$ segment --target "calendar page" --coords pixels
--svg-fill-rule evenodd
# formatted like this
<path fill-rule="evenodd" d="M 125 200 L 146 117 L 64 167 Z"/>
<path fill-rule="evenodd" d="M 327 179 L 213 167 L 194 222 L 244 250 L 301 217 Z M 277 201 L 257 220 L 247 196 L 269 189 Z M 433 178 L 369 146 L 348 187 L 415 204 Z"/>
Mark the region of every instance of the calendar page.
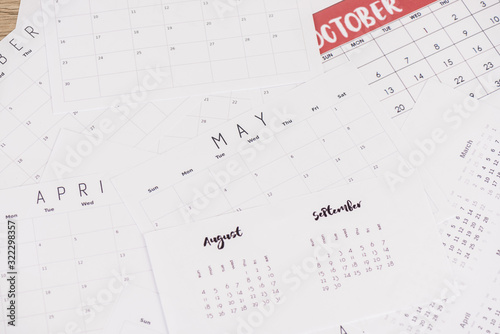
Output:
<path fill-rule="evenodd" d="M 169 334 L 184 333 L 303 333 L 335 327 L 344 322 L 397 309 L 403 306 L 427 302 L 436 297 L 449 273 L 448 267 L 435 222 L 424 191 L 420 184 L 415 183 L 394 191 L 381 181 L 371 181 L 314 194 L 273 205 L 150 233 L 145 235 L 147 245 L 168 328 Z"/>
<path fill-rule="evenodd" d="M 482 103 L 458 92 L 454 92 L 437 83 L 431 82 L 426 87 L 424 97 L 417 106 L 419 114 L 412 114 L 402 131 L 409 140 L 411 149 L 408 153 L 408 161 L 414 165 L 424 166 L 434 177 L 437 184 L 448 194 L 452 197 L 466 189 L 469 194 L 485 200 L 500 203 L 500 170 L 499 166 L 500 156 L 500 111 L 486 103 Z M 446 172 L 443 172 L 443 166 L 446 166 Z"/>
<path fill-rule="evenodd" d="M 413 108 L 425 81 L 431 78 L 436 78 L 443 83 L 460 90 L 476 98 L 487 98 L 494 103 L 500 106 L 500 50 L 500 2 L 496 0 L 459 0 L 431 1 L 427 0 L 405 1 L 359 1 L 351 0 L 337 1 L 313 0 L 314 16 L 318 41 L 326 70 L 351 61 L 355 63 L 374 92 L 398 125 L 405 123 L 406 113 Z"/>
<path fill-rule="evenodd" d="M 83 333 L 98 333 L 103 329 L 120 293 L 130 282 L 152 290 L 155 286 L 143 237 L 108 180 L 97 177 L 80 177 L 76 179 L 52 182 L 0 191 L 2 238 L 7 230 L 7 222 L 11 220 L 16 227 L 16 327 L 7 326 L 6 311 L 0 314 L 0 326 L 3 334 L 24 334 L 28 333 L 47 334 L 74 332 Z M 0 266 L 0 305 L 3 311 L 10 305 L 9 288 L 7 278 L 13 275 L 5 259 Z M 7 259 L 7 242 L 2 242 L 1 254 Z"/>
<path fill-rule="evenodd" d="M 118 2 L 110 0 L 90 1 L 44 4 L 50 18 L 45 31 L 54 110 L 57 113 L 106 108 L 122 95 L 131 96 L 138 93 L 145 93 L 149 101 L 195 95 L 303 82 L 322 73 L 322 67 L 319 60 L 310 3 L 306 0 L 259 0 L 226 4 L 215 1 L 184 1 L 156 0 L 145 2 Z"/>
<path fill-rule="evenodd" d="M 345 66 L 315 79 L 258 108 L 249 111 L 219 127 L 215 128 L 185 144 L 115 178 L 113 182 L 142 231 L 146 232 L 232 211 L 237 211 L 336 186 L 385 175 L 387 171 L 396 170 L 403 161 L 396 146 L 404 142 L 373 96 L 365 86 L 361 85 L 362 79 L 354 67 Z"/>
<path fill-rule="evenodd" d="M 443 291 L 441 301 L 435 301 L 429 305 L 407 310 L 358 325 L 368 332 L 376 334 L 397 334 L 440 333 L 494 333 L 495 311 L 490 312 L 498 295 L 486 279 L 496 277 L 498 249 L 498 235 L 500 235 L 500 198 L 496 189 L 495 156 L 498 152 L 498 135 L 494 129 L 500 122 L 498 110 L 443 85 L 429 82 L 424 89 L 419 102 L 403 130 L 412 146 L 411 150 L 404 154 L 412 161 L 426 167 L 437 183 L 445 192 L 454 209 L 453 217 L 439 225 L 443 246 L 455 273 L 455 281 L 449 283 L 448 288 Z M 470 327 L 473 318 L 480 322 L 484 318 L 488 322 L 481 325 L 484 331 Z M 465 317 L 464 307 L 469 311 L 469 316 Z M 463 324 L 462 330 L 458 331 L 459 324 Z M 486 164 L 492 162 L 492 167 Z"/>
<path fill-rule="evenodd" d="M 163 314 L 159 294 L 132 284 L 131 284 L 124 289 L 115 305 L 108 324 L 103 332 L 107 334 L 168 334 Z"/>

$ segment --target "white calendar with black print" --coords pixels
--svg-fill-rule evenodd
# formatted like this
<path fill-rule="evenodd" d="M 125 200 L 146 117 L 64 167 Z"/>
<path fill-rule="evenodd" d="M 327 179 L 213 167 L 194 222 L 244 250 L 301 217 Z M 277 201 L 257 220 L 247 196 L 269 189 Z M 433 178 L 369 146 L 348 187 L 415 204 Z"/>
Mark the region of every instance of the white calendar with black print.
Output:
<path fill-rule="evenodd" d="M 322 192 L 274 205 L 222 216 L 208 220 L 154 232 L 145 235 L 156 282 L 161 298 L 169 333 L 241 333 L 251 331 L 255 333 L 302 333 L 331 328 L 338 328 L 342 322 L 394 310 L 404 305 L 426 302 L 435 298 L 449 273 L 439 236 L 425 193 L 417 182 L 394 191 L 381 181 L 371 181 Z"/>
<path fill-rule="evenodd" d="M 16 273 L 17 322 L 15 327 L 7 325 L 6 311 L 0 314 L 0 327 L 3 333 L 15 334 L 36 333 L 45 334 L 73 332 L 98 333 L 107 325 L 108 318 L 120 294 L 130 283 L 154 290 L 155 285 L 143 237 L 109 181 L 98 177 L 80 177 L 76 179 L 69 179 L 0 191 L 2 221 L 1 225 L 2 231 L 6 231 L 7 220 L 14 222 L 17 230 Z M 11 271 L 6 261 L 2 261 L 0 272 L 1 309 L 6 310 L 10 299 L 7 279 Z M 7 258 L 7 244 L 2 240 L 1 256 Z"/>
<path fill-rule="evenodd" d="M 123 95 L 131 97 L 140 94 L 147 94 L 147 101 L 227 91 L 303 82 L 320 74 L 322 69 L 314 36 L 314 26 L 309 0 L 272 0 L 238 1 L 223 6 L 216 1 L 174 1 L 170 0 L 134 1 L 98 1 L 74 2 L 54 0 L 44 6 L 50 17 L 46 30 L 47 50 L 52 95 L 55 113 L 107 108 Z"/>
<path fill-rule="evenodd" d="M 496 0 L 455 0 L 433 1 L 428 0 L 406 1 L 358 1 L 350 0 L 338 1 L 312 0 L 314 16 L 321 56 L 326 70 L 341 65 L 349 61 L 354 62 L 388 112 L 400 126 L 405 122 L 405 114 L 412 109 L 416 102 L 424 83 L 430 78 L 436 78 L 444 84 L 458 89 L 476 98 L 489 99 L 495 103 L 500 103 L 500 2 Z"/>
<path fill-rule="evenodd" d="M 400 165 L 406 166 L 396 147 L 405 141 L 381 109 L 376 99 L 365 86 L 360 85 L 361 77 L 355 68 L 347 66 L 330 72 L 228 122 L 113 179 L 115 185 L 134 218 L 144 232 L 181 224 L 224 213 L 262 205 L 340 185 L 356 182 L 378 176 L 385 178 L 388 183 L 397 185 L 399 179 L 392 177 Z"/>

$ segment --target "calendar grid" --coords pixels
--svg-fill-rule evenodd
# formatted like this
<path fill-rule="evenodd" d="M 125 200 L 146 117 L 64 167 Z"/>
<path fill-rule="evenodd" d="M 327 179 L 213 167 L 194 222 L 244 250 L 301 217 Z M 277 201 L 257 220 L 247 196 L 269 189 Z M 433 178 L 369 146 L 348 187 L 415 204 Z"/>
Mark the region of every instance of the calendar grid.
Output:
<path fill-rule="evenodd" d="M 356 149 L 358 153 L 362 156 L 365 163 L 365 165 L 361 170 L 371 165 L 367 160 L 365 156 L 360 148 L 361 143 L 356 143 L 356 142 L 353 138 L 351 133 L 349 133 L 348 128 L 349 128 L 349 124 L 354 123 L 364 117 L 366 116 L 364 115 L 361 116 L 356 119 L 352 120 L 352 122 L 348 124 L 344 124 L 335 113 L 336 110 L 337 112 L 337 107 L 332 107 L 329 109 L 334 109 L 332 111 L 335 117 L 344 130 L 349 136 L 349 137 L 352 142 L 353 146 L 356 146 Z M 366 140 L 367 141 L 376 137 L 381 133 L 377 133 L 371 137 Z M 357 97 L 362 101 L 365 106 L 367 105 L 363 98 L 360 96 Z M 359 171 L 355 170 L 350 174 L 352 175 Z M 317 135 L 316 131 L 311 127 L 313 131 Z M 345 180 L 349 183 L 349 179 Z M 372 169 L 369 170 L 373 173 Z M 348 176 L 344 176 L 345 179 Z M 342 171 L 341 174 L 343 174 Z"/>

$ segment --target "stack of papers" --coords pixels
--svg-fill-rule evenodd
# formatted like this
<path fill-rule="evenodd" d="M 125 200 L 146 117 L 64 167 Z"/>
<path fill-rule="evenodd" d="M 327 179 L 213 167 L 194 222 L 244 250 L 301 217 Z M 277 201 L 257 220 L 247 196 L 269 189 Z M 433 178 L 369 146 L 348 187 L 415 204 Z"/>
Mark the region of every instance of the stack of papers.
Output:
<path fill-rule="evenodd" d="M 175 334 L 273 334 L 277 333 L 406 334 L 500 334 L 500 2 L 468 0 L 356 1 L 352 0 L 150 1 L 115 0 L 85 1 L 22 0 L 16 29 L 0 42 L 0 309 L 0 333 Z"/>

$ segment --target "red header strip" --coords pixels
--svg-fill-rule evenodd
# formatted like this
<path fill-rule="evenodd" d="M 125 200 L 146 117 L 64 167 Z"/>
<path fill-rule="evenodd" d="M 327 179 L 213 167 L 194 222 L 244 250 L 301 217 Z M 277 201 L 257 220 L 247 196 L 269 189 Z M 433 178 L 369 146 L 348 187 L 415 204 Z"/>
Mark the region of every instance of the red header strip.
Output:
<path fill-rule="evenodd" d="M 344 0 L 321 11 L 314 14 L 315 25 L 321 54 L 329 51 L 341 45 L 368 33 L 369 32 L 388 24 L 397 19 L 403 17 L 424 7 L 436 1 L 437 0 L 381 0 L 377 1 L 371 0 Z"/>

